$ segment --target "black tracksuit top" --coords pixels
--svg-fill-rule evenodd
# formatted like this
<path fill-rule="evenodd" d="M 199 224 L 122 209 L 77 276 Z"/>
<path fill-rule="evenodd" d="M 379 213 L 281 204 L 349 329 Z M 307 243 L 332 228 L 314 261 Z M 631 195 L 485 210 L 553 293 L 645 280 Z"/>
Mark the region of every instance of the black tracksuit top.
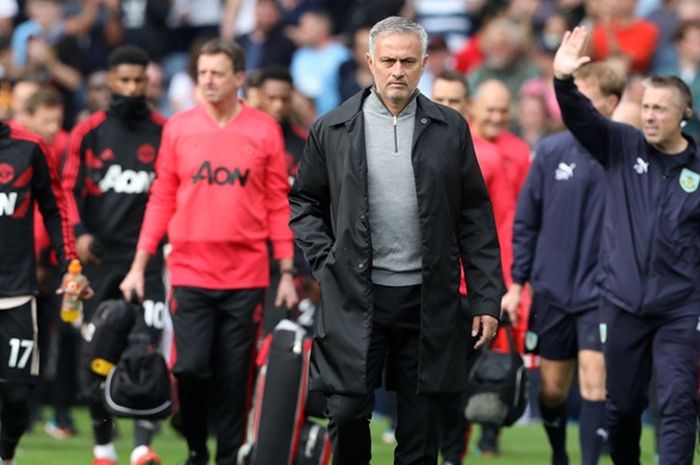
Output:
<path fill-rule="evenodd" d="M 65 270 L 68 262 L 75 257 L 75 239 L 68 219 L 66 199 L 58 179 L 57 167 L 49 165 L 45 149 L 39 139 L 32 134 L 10 128 L 4 122 L 0 123 L 0 298 L 32 294 L 36 293 L 36 263 L 34 247 L 34 201 L 38 205 L 61 267 Z"/>
<path fill-rule="evenodd" d="M 95 113 L 72 130 L 68 155 L 63 168 L 62 183 L 65 191 L 69 193 L 70 216 L 75 226 L 76 237 L 86 232 L 92 234 L 99 244 L 104 259 L 130 262 L 133 258 L 148 199 L 149 190 L 155 175 L 155 163 L 161 139 L 161 134 L 165 119 L 153 112 L 140 119 L 126 121 L 118 115 L 109 111 Z"/>

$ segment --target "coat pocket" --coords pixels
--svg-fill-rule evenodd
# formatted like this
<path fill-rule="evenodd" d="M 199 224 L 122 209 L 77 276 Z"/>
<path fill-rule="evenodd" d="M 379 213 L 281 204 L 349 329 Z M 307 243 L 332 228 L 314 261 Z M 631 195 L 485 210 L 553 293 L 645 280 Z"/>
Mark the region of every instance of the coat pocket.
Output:
<path fill-rule="evenodd" d="M 328 299 L 324 297 L 324 286 L 327 281 L 327 266 L 328 258 L 323 266 L 316 272 L 315 276 L 319 283 L 321 290 L 320 303 L 318 306 L 317 312 L 315 316 L 314 327 L 314 339 L 323 339 L 326 335 L 325 312 L 325 307 L 327 304 Z"/>
<path fill-rule="evenodd" d="M 316 316 L 314 328 L 315 333 L 314 336 L 317 339 L 321 339 L 325 338 L 326 334 L 325 315 L 324 308 L 323 310 L 323 305 L 320 305 Z"/>

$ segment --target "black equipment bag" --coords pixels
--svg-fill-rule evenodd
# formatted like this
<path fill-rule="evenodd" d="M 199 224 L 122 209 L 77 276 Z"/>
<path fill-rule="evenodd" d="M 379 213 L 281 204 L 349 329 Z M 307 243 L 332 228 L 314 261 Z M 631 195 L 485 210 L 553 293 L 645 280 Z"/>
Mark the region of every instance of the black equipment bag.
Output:
<path fill-rule="evenodd" d="M 107 376 L 117 363 L 125 348 L 137 315 L 136 308 L 124 300 L 106 300 L 99 304 L 90 321 L 83 325 L 81 329 L 81 335 L 83 342 L 81 349 L 81 364 L 83 368 L 102 376 Z"/>
<path fill-rule="evenodd" d="M 84 341 L 81 351 L 82 364 L 84 368 L 106 378 L 103 395 L 106 407 L 113 414 L 132 418 L 155 419 L 163 418 L 169 414 L 171 407 L 170 378 L 163 356 L 155 351 L 151 342 L 152 336 L 145 322 L 143 309 L 140 305 L 120 300 L 106 300 L 99 304 L 91 320 L 81 328 L 81 334 Z"/>
<path fill-rule="evenodd" d="M 135 327 L 129 338 L 129 345 L 122 355 L 117 365 L 107 376 L 104 392 L 106 408 L 114 415 L 123 417 L 154 420 L 166 418 L 171 412 L 172 408 L 170 376 L 163 355 L 154 349 L 150 341 L 150 334 L 142 328 Z"/>
<path fill-rule="evenodd" d="M 512 326 L 504 314 L 503 326 L 506 331 L 509 347 L 509 351 L 505 353 L 495 351 L 484 347 L 469 371 L 469 383 L 466 395 L 465 417 L 469 422 L 505 426 L 509 426 L 515 423 L 524 413 L 528 399 L 527 371 L 522 358 L 515 345 Z"/>
<path fill-rule="evenodd" d="M 304 328 L 295 322 L 284 318 L 266 338 L 258 358 L 259 371 L 256 383 L 253 407 L 250 416 L 246 442 L 239 451 L 239 464 L 264 465 L 294 465 L 302 435 L 308 391 L 308 372 L 312 342 Z"/>
<path fill-rule="evenodd" d="M 332 447 L 327 429 L 321 425 L 314 422 L 307 421 L 303 425 L 301 432 L 300 440 L 294 465 L 327 465 L 330 461 Z"/>

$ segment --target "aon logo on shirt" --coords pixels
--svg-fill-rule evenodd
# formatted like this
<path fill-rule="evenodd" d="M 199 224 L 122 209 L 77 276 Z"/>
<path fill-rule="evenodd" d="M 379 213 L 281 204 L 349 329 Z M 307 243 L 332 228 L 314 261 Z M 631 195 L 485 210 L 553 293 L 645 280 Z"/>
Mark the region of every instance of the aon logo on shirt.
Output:
<path fill-rule="evenodd" d="M 230 169 L 223 166 L 212 168 L 210 161 L 205 161 L 200 167 L 197 172 L 192 178 L 194 185 L 201 181 L 204 181 L 211 185 L 213 184 L 220 185 L 234 185 L 237 183 L 244 187 L 249 177 L 250 173 L 249 169 L 243 171 L 238 168 L 234 168 Z"/>
<path fill-rule="evenodd" d="M 110 189 L 117 193 L 135 194 L 147 192 L 155 176 L 155 173 L 145 171 L 123 170 L 121 166 L 117 165 L 111 165 L 102 179 L 99 184 L 101 191 L 107 193 Z"/>
<path fill-rule="evenodd" d="M 15 211 L 18 194 L 16 192 L 12 192 L 8 193 L 0 192 L 0 216 L 9 216 L 13 215 Z"/>

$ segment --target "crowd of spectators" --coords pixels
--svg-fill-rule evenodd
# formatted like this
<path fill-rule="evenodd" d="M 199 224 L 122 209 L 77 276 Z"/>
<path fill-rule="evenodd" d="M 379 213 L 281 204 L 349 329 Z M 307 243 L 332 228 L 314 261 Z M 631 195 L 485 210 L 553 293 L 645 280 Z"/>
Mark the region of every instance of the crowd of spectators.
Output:
<path fill-rule="evenodd" d="M 297 93 L 295 104 L 303 127 L 372 81 L 364 57 L 367 46 L 367 27 L 387 15 L 398 14 L 415 18 L 428 30 L 430 59 L 419 87 L 429 97 L 433 78 L 446 69 L 454 69 L 466 75 L 472 90 L 493 77 L 505 83 L 512 95 L 511 129 L 533 146 L 543 136 L 562 127 L 551 83 L 551 59 L 565 31 L 580 23 L 591 26 L 590 52 L 594 60 L 607 60 L 628 78 L 628 87 L 622 102 L 639 103 L 641 77 L 650 73 L 679 75 L 694 91 L 696 109 L 700 104 L 700 2 L 696 0 L 624 0 L 613 2 L 594 0 L 397 0 L 387 1 L 255 0 L 0 0 L 0 115 L 6 119 L 12 116 L 13 85 L 19 81 L 34 81 L 54 87 L 62 94 L 65 106 L 64 129 L 69 130 L 77 120 L 98 107 L 108 52 L 119 44 L 129 43 L 144 47 L 151 55 L 149 98 L 166 117 L 196 104 L 191 54 L 204 40 L 218 35 L 239 42 L 246 52 L 249 81 L 254 88 L 256 72 L 272 65 L 289 67 Z M 697 138 L 700 134 L 700 122 L 695 114 L 686 130 Z"/>

